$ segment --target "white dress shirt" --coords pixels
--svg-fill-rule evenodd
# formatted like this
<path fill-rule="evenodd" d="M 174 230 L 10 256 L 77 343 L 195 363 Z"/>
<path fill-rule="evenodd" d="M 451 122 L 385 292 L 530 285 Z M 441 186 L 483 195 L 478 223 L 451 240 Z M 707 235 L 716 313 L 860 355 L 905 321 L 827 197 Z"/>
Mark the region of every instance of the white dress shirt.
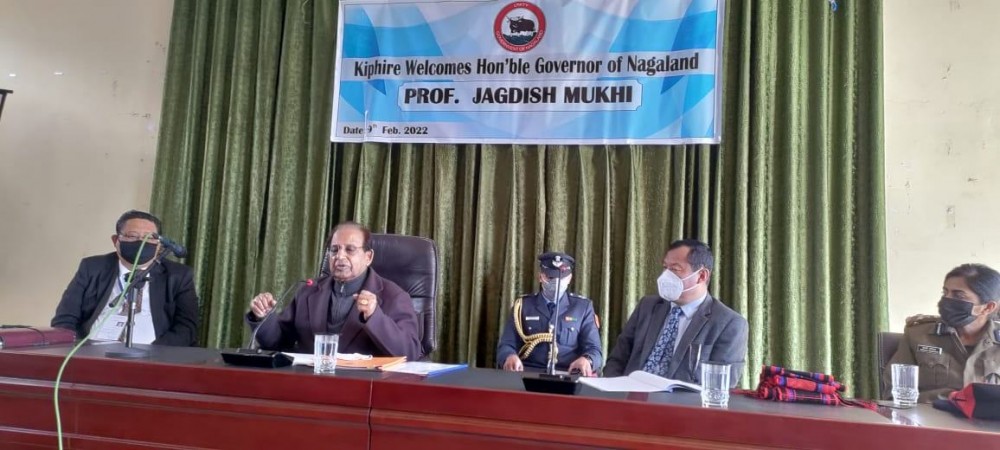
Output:
<path fill-rule="evenodd" d="M 119 274 L 113 285 L 112 291 L 103 310 L 94 325 L 98 326 L 105 315 L 112 314 L 112 316 L 105 321 L 103 326 L 93 336 L 94 340 L 117 340 L 124 341 L 123 331 L 127 320 L 127 311 L 124 307 L 124 298 L 112 313 L 110 304 L 121 295 L 126 281 L 123 277 L 131 271 L 119 261 Z M 150 306 L 149 289 L 150 284 L 148 280 L 142 290 L 141 308 L 134 315 L 135 323 L 132 342 L 140 344 L 151 344 L 156 338 Z"/>

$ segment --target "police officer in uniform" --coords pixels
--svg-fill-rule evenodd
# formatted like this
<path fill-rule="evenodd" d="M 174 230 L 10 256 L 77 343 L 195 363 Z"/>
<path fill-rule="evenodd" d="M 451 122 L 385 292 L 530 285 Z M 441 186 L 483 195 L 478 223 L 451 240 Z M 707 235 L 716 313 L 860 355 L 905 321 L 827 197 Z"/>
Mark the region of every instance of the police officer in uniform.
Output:
<path fill-rule="evenodd" d="M 882 392 L 883 398 L 891 398 L 891 365 L 899 363 L 919 366 L 918 380 L 920 393 L 919 402 L 930 402 L 973 382 L 1000 384 L 1000 318 L 996 315 L 1000 307 L 1000 272 L 981 264 L 964 264 L 954 269 L 946 275 L 942 297 L 938 304 L 939 316 L 918 316 L 907 319 L 904 335 L 896 352 L 884 370 Z"/>
<path fill-rule="evenodd" d="M 497 347 L 497 366 L 509 371 L 523 371 L 525 367 L 542 371 L 547 367 L 552 337 L 549 328 L 555 313 L 558 346 L 556 369 L 593 377 L 604 361 L 593 303 L 587 298 L 568 292 L 575 261 L 568 255 L 556 252 L 550 252 L 539 255 L 540 271 L 538 279 L 543 289 L 539 292 L 514 299 L 512 310 Z"/>

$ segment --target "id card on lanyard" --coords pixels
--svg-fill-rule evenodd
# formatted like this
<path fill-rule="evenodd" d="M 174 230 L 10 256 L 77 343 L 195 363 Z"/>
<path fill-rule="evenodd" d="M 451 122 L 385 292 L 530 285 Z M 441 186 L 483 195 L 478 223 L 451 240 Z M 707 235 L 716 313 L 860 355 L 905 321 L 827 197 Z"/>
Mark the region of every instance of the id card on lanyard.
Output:
<path fill-rule="evenodd" d="M 113 316 L 107 319 L 102 327 L 94 337 L 95 340 L 118 341 L 123 340 L 126 323 L 128 319 L 128 311 L 129 303 L 124 297 L 121 301 L 117 311 L 113 313 Z M 106 307 L 106 311 L 111 308 L 111 304 L 120 296 L 124 290 L 124 284 L 123 277 L 118 277 L 116 283 L 117 289 L 115 294 Z M 143 287 L 135 290 L 135 300 L 134 302 L 136 315 L 140 313 L 142 309 Z"/>

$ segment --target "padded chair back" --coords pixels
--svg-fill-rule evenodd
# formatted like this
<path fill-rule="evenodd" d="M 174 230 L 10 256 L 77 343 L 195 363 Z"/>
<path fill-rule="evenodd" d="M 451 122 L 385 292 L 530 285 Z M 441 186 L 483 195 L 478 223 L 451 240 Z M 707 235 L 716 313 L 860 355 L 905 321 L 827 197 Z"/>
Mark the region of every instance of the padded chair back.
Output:
<path fill-rule="evenodd" d="M 436 347 L 435 307 L 436 299 L 437 252 L 435 242 L 423 237 L 392 234 L 378 234 L 372 233 L 370 243 L 374 253 L 372 267 L 379 275 L 397 284 L 411 296 L 418 319 L 418 330 L 424 356 L 427 357 Z M 329 262 L 324 253 L 321 259 L 320 278 L 330 275 Z"/>
<path fill-rule="evenodd" d="M 885 379 L 885 375 L 889 362 L 896 351 L 903 336 L 903 333 L 885 332 L 878 332 L 878 374 L 880 394 L 886 391 L 891 380 Z"/>

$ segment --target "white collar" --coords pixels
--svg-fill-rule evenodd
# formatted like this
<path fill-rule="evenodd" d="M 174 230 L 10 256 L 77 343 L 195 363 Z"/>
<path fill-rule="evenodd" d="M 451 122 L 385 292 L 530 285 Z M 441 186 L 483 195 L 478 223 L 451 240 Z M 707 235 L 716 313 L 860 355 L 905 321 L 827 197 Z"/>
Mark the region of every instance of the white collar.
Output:
<path fill-rule="evenodd" d="M 130 266 L 125 266 L 120 259 L 118 261 L 119 273 L 118 275 L 119 279 L 124 275 L 129 273 L 131 270 Z M 139 266 L 138 265 L 137 270 L 142 270 L 144 266 Z M 149 276 L 147 273 L 147 278 L 148 280 Z"/>

